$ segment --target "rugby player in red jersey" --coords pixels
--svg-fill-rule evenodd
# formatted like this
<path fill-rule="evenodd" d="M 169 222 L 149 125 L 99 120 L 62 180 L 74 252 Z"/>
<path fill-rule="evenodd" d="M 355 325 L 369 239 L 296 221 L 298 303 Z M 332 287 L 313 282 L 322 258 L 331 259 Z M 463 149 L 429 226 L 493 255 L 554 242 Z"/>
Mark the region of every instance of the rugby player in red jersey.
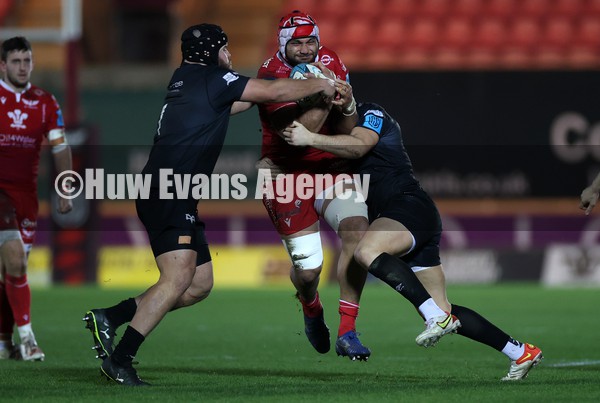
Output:
<path fill-rule="evenodd" d="M 65 138 L 63 118 L 59 105 L 52 94 L 30 83 L 33 66 L 32 47 L 25 37 L 14 37 L 2 42 L 0 67 L 2 71 L 2 79 L 0 83 L 0 180 L 0 285 L 0 358 L 21 358 L 28 361 L 41 361 L 46 357 L 36 341 L 31 324 L 31 294 L 27 278 L 27 257 L 34 241 L 38 213 L 37 180 L 41 146 L 46 139 L 51 146 L 55 164 L 59 173 L 72 168 L 71 153 Z M 71 200 L 59 197 L 58 212 L 64 214 L 73 209 Z M 20 345 L 14 346 L 12 336 L 15 323 L 20 337 Z"/>
<path fill-rule="evenodd" d="M 330 339 L 329 330 L 325 323 L 323 309 L 317 289 L 323 262 L 323 253 L 319 229 L 319 219 L 323 218 L 341 239 L 341 251 L 337 266 L 337 276 L 340 288 L 340 299 L 339 303 L 340 323 L 336 345 L 336 354 L 355 360 L 367 360 L 371 352 L 358 340 L 355 324 L 359 309 L 359 301 L 366 278 L 366 272 L 360 268 L 353 258 L 354 249 L 368 225 L 366 204 L 358 201 L 356 196 L 345 200 L 331 196 L 333 186 L 322 192 L 315 190 L 309 199 L 296 192 L 290 199 L 285 201 L 265 195 L 263 202 L 275 227 L 279 233 L 292 262 L 290 277 L 303 308 L 306 335 L 313 346 L 319 353 L 327 353 L 330 349 Z M 312 130 L 324 134 L 336 132 L 349 133 L 357 121 L 355 102 L 350 91 L 335 100 L 319 99 L 305 99 L 297 102 L 261 104 L 259 110 L 263 134 L 260 168 L 276 167 L 277 172 L 295 175 L 338 174 L 352 172 L 347 162 L 330 153 L 309 147 L 299 149 L 289 145 L 281 138 L 281 131 L 294 120 L 299 121 Z M 302 63 L 314 63 L 333 78 L 349 81 L 348 70 L 334 51 L 322 45 L 317 24 L 311 15 L 295 10 L 281 18 L 278 29 L 279 50 L 260 67 L 256 77 L 266 79 L 288 78 L 294 67 Z M 357 192 L 353 183 L 345 183 L 347 191 Z M 273 180 L 272 184 L 275 188 L 278 182 Z"/>

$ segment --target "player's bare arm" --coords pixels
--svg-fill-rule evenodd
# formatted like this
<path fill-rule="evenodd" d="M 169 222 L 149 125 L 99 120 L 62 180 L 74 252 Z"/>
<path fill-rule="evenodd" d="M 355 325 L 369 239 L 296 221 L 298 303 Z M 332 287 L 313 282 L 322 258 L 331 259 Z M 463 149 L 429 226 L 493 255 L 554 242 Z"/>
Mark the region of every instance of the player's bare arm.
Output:
<path fill-rule="evenodd" d="M 283 131 L 284 138 L 288 144 L 296 146 L 311 146 L 324 151 L 330 152 L 335 155 L 343 158 L 354 159 L 360 158 L 372 149 L 378 143 L 378 137 L 376 133 L 369 129 L 359 127 L 355 127 L 349 135 L 344 134 L 332 135 L 324 135 L 310 131 L 300 123 L 296 121 Z"/>
<path fill-rule="evenodd" d="M 259 103 L 270 102 L 280 102 L 293 101 L 318 93 L 323 93 L 324 96 L 333 96 L 335 93 L 335 86 L 328 80 L 313 78 L 302 80 L 284 79 L 271 80 L 253 79 L 248 81 L 240 100 Z"/>
<path fill-rule="evenodd" d="M 69 147 L 64 136 L 64 130 L 59 130 L 51 131 L 49 135 L 49 141 L 52 148 L 52 153 L 55 165 L 58 173 L 66 171 L 72 170 L 72 162 L 70 145 Z M 72 200 L 64 198 L 59 194 L 57 210 L 60 214 L 65 214 L 71 211 L 73 207 Z"/>
<path fill-rule="evenodd" d="M 231 110 L 230 115 L 234 115 L 248 110 L 254 106 L 254 103 L 250 102 L 236 101 L 232 106 Z"/>

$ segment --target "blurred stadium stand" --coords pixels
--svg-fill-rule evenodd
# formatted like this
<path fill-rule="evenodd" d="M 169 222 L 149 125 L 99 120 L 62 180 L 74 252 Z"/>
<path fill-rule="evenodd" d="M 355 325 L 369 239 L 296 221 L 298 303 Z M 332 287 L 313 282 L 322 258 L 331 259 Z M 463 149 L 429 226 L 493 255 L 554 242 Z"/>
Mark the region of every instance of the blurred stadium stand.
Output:
<path fill-rule="evenodd" d="M 600 67 L 600 17 L 598 0 L 350 0 L 322 0 L 317 7 L 309 8 L 301 1 L 285 0 L 280 15 L 296 7 L 313 14 L 318 23 L 325 21 L 326 28 L 322 36 L 323 43 L 334 48 L 353 70 L 444 69 L 583 69 Z"/>
<path fill-rule="evenodd" d="M 168 63 L 172 66 L 179 62 L 178 35 L 184 27 L 202 21 L 211 21 L 221 24 L 229 34 L 231 50 L 238 69 L 254 69 L 275 50 L 277 19 L 296 7 L 313 15 L 321 27 L 323 43 L 335 49 L 353 70 L 452 69 L 584 69 L 600 67 L 600 0 L 319 0 L 115 0 L 84 0 L 83 5 L 84 30 L 82 59 L 85 65 L 104 65 L 112 63 Z M 18 27 L 55 27 L 60 25 L 60 0 L 1 0 L 0 5 L 0 20 L 3 24 Z M 35 47 L 40 68 L 61 69 L 64 64 L 63 50 L 58 44 L 41 44 Z"/>

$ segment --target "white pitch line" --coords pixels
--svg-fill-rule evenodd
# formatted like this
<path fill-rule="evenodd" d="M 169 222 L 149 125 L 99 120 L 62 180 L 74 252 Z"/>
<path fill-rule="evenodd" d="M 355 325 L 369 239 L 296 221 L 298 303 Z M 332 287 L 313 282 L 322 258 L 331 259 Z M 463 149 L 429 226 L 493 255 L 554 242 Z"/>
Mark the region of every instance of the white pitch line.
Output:
<path fill-rule="evenodd" d="M 576 367 L 592 365 L 600 365 L 600 360 L 583 360 L 581 361 L 564 362 L 546 365 L 544 366 L 551 367 Z"/>

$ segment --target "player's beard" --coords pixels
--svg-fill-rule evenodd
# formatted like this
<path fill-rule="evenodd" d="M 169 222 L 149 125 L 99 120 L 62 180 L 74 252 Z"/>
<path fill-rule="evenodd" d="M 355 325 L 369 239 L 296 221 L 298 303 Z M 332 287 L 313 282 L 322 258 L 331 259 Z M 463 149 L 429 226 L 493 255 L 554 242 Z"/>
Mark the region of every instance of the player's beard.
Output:
<path fill-rule="evenodd" d="M 23 79 L 19 79 L 18 76 L 11 74 L 7 74 L 7 77 L 8 81 L 11 85 L 17 89 L 24 89 L 27 85 L 29 81 L 29 75 L 28 75 Z"/>

